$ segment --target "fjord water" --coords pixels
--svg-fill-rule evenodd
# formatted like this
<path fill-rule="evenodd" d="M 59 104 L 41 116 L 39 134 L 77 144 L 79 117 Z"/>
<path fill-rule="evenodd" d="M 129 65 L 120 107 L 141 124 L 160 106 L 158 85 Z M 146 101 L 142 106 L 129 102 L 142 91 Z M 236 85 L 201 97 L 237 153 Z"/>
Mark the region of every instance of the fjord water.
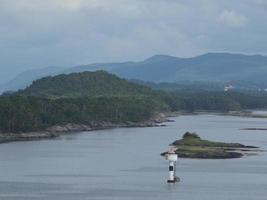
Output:
<path fill-rule="evenodd" d="M 160 200 L 167 199 L 198 200 L 202 199 L 209 200 L 266 200 L 267 192 L 267 152 L 262 152 L 256 156 L 247 156 L 239 159 L 219 160 L 180 159 L 177 168 L 178 175 L 181 179 L 180 183 L 174 185 L 166 183 L 168 175 L 168 163 L 159 154 L 167 149 L 169 143 L 179 138 L 187 131 L 195 131 L 202 137 L 208 139 L 229 142 L 239 142 L 244 144 L 258 146 L 267 150 L 267 131 L 245 131 L 239 129 L 246 128 L 267 128 L 267 119 L 208 115 L 196 115 L 192 116 L 183 116 L 175 118 L 176 122 L 168 123 L 166 127 L 150 128 L 126 128 L 81 133 L 62 136 L 58 139 L 26 142 L 15 142 L 0 145 L 0 200 L 29 200 L 33 199 L 52 200 L 100 200 L 121 199 L 126 200 L 147 199 Z"/>

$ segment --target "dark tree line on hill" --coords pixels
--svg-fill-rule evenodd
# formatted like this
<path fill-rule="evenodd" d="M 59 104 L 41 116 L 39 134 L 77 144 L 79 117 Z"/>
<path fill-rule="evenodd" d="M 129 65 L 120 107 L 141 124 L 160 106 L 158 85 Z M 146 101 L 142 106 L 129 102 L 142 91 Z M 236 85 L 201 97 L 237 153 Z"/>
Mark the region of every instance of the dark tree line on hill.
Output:
<path fill-rule="evenodd" d="M 70 123 L 83 124 L 90 124 L 90 122 L 102 122 L 100 121 L 117 123 L 128 122 L 141 122 L 149 119 L 153 115 L 155 110 L 163 109 L 162 105 L 150 98 L 133 96 L 125 97 L 107 97 L 85 98 L 68 98 L 50 99 L 38 97 L 9 96 L 0 98 L 0 130 L 3 132 L 23 132 L 41 130 L 54 125 Z"/>
<path fill-rule="evenodd" d="M 198 92 L 182 91 L 177 92 L 172 92 L 171 97 L 170 103 L 173 110 L 177 110 L 196 111 L 200 110 L 213 111 L 219 111 L 224 112 L 229 111 L 233 111 L 245 109 L 250 109 L 267 108 L 267 95 L 252 95 L 235 92 L 212 92 L 204 91 Z"/>
<path fill-rule="evenodd" d="M 204 92 L 206 93 L 190 94 L 162 94 L 162 96 L 128 96 L 98 97 L 90 98 L 86 97 L 49 99 L 49 98 L 26 96 L 0 96 L 0 128 L 1 132 L 23 132 L 41 130 L 54 125 L 70 123 L 84 124 L 88 124 L 93 121 L 103 121 L 116 123 L 129 122 L 141 122 L 150 119 L 155 112 L 166 111 L 189 111 L 189 112 L 201 110 L 212 111 L 224 111 L 246 109 L 267 108 L 267 96 L 251 96 L 235 93 L 222 93 Z"/>
<path fill-rule="evenodd" d="M 141 95 L 152 95 L 157 93 L 150 88 L 142 85 L 138 85 L 104 71 L 97 71 L 95 72 L 88 72 L 68 74 L 69 75 L 63 74 L 52 77 L 53 76 L 42 78 L 33 82 L 32 85 L 23 90 L 20 91 L 16 94 L 27 96 L 39 96 L 51 98 L 60 98 L 64 97 L 68 98 L 79 97 L 87 97 L 110 96 L 118 96 Z"/>
<path fill-rule="evenodd" d="M 103 71 L 97 72 L 88 72 L 44 78 L 34 82 L 31 86 L 24 90 L 12 94 L 8 94 L 0 96 L 0 132 L 4 133 L 15 132 L 13 133 L 43 130 L 54 125 L 63 125 L 68 123 L 85 124 L 89 124 L 92 122 L 110 122 L 114 123 L 133 122 L 142 122 L 151 118 L 156 112 L 169 111 L 195 111 L 199 110 L 216 111 L 224 111 L 246 109 L 267 108 L 267 95 L 251 95 L 232 92 L 183 91 L 168 92 L 153 90 L 145 86 L 132 83 Z"/>

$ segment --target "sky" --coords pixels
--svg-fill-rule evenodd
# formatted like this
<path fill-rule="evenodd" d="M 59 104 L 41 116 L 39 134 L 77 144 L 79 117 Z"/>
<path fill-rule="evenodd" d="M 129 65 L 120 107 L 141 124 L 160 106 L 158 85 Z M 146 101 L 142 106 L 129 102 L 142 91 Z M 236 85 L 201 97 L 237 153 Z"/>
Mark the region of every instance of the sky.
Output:
<path fill-rule="evenodd" d="M 132 61 L 140 61 L 156 54 L 166 54 L 181 57 L 190 57 L 209 52 L 236 52 L 250 54 L 260 54 L 267 55 L 267 0 L 132 0 L 0 0 L 0 84 L 10 79 L 19 73 L 28 69 L 36 69 L 51 66 L 72 66 L 97 62 Z"/>

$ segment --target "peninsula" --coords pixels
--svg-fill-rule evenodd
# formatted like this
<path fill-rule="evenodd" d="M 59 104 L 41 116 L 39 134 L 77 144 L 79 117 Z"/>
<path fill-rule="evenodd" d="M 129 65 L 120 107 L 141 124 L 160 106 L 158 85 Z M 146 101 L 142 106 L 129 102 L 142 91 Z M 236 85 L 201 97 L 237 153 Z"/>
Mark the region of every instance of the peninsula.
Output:
<path fill-rule="evenodd" d="M 161 126 L 160 123 L 167 121 L 170 111 L 168 104 L 164 100 L 166 94 L 162 92 L 153 90 L 148 87 L 133 83 L 123 79 L 104 71 L 98 71 L 94 72 L 88 72 L 68 74 L 64 74 L 46 77 L 35 81 L 30 86 L 23 90 L 16 92 L 0 96 L 0 143 L 14 141 L 34 140 L 46 138 L 53 138 L 65 133 L 86 131 L 122 127 L 142 127 Z"/>

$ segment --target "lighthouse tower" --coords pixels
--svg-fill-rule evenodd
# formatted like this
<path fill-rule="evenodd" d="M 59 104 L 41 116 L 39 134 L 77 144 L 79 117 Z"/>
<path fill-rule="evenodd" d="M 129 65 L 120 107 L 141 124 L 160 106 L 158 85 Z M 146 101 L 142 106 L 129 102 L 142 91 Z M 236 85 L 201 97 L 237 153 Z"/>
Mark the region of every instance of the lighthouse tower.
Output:
<path fill-rule="evenodd" d="M 167 159 L 169 162 L 169 178 L 167 182 L 170 183 L 174 183 L 179 181 L 179 177 L 176 176 L 176 164 L 178 157 L 179 156 L 175 153 L 175 149 L 174 148 L 170 148 L 170 149 L 167 154 Z"/>

